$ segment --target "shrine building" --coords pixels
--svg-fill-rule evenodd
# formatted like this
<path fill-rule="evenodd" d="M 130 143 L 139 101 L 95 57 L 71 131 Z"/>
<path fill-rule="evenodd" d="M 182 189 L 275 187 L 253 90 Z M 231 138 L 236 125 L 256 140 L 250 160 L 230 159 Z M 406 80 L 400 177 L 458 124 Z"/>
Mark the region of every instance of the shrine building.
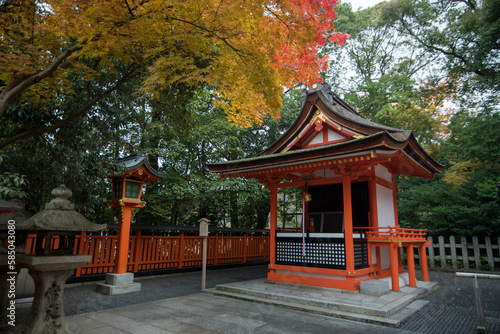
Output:
<path fill-rule="evenodd" d="M 210 164 L 209 171 L 219 173 L 223 177 L 240 177 L 256 179 L 270 189 L 270 259 L 268 280 L 273 281 L 351 290 L 358 290 L 362 281 L 391 276 L 392 290 L 399 291 L 399 273 L 405 272 L 401 262 L 400 247 L 406 247 L 409 285 L 416 286 L 414 255 L 414 246 L 418 246 L 421 262 L 422 280 L 428 281 L 427 265 L 425 251 L 425 230 L 404 229 L 399 227 L 397 209 L 395 176 L 407 175 L 431 178 L 444 168 L 431 158 L 418 143 L 411 131 L 406 131 L 378 124 L 362 117 L 331 91 L 328 84 L 323 83 L 304 90 L 300 115 L 284 135 L 257 157 Z"/>

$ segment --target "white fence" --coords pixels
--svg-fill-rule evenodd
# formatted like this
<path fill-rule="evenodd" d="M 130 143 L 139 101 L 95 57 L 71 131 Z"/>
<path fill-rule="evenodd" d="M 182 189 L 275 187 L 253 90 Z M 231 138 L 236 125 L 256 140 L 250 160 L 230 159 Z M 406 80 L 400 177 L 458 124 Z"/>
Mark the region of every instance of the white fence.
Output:
<path fill-rule="evenodd" d="M 427 253 L 428 264 L 431 269 L 440 268 L 444 269 L 448 268 L 456 270 L 460 269 L 467 270 L 473 269 L 478 270 L 488 270 L 492 271 L 496 269 L 500 269 L 500 237 L 493 238 L 487 237 L 481 240 L 477 237 L 468 238 L 462 237 L 459 239 L 451 236 L 446 240 L 444 236 L 439 236 L 436 241 L 432 237 L 428 237 L 428 241 L 433 244 L 426 247 Z M 418 252 L 416 249 L 414 257 L 418 258 Z M 400 249 L 404 250 L 404 246 Z"/>

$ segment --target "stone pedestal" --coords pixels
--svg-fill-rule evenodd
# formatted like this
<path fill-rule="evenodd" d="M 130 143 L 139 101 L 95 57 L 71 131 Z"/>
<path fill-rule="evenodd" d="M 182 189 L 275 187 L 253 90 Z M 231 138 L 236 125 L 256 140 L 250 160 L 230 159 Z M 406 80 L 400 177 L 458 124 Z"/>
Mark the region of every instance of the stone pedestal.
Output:
<path fill-rule="evenodd" d="M 107 273 L 105 279 L 105 283 L 98 283 L 96 287 L 96 291 L 108 295 L 113 295 L 122 294 L 140 291 L 141 289 L 141 283 L 137 283 L 133 282 L 134 277 L 134 273 L 117 274 L 111 273 Z"/>
<path fill-rule="evenodd" d="M 25 322 L 20 329 L 20 333 L 25 334 L 52 333 L 57 334 L 62 333 L 67 334 L 71 333 L 65 322 L 63 299 L 64 286 L 67 279 L 71 276 L 75 269 L 84 265 L 91 261 L 91 255 L 74 255 L 52 256 L 24 255 L 18 255 L 16 259 L 17 263 L 29 269 L 29 273 L 35 283 L 35 294 L 29 315 Z"/>

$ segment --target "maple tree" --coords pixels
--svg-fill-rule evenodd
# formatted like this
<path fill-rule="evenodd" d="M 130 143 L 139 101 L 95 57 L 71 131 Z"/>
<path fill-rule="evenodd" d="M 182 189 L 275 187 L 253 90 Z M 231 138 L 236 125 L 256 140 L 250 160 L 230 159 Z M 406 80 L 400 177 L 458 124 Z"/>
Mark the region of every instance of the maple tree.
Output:
<path fill-rule="evenodd" d="M 219 105 L 227 111 L 229 119 L 236 124 L 246 126 L 261 121 L 266 115 L 279 116 L 283 86 L 288 87 L 301 83 L 308 84 L 320 80 L 319 71 L 326 69 L 328 59 L 318 57 L 317 48 L 325 44 L 327 40 L 342 43 L 348 35 L 335 33 L 334 24 L 336 0 L 292 0 L 286 1 L 264 0 L 252 2 L 215 0 L 149 1 L 126 0 L 86 1 L 62 0 L 26 1 L 5 0 L 0 4 L 0 119 L 16 99 L 42 104 L 62 93 L 72 94 L 73 88 L 70 76 L 78 75 L 89 83 L 103 73 L 88 65 L 88 60 L 98 60 L 101 71 L 116 72 L 115 66 L 118 61 L 129 66 L 129 71 L 102 87 L 101 93 L 88 97 L 87 103 L 79 109 L 59 117 L 58 122 L 36 131 L 52 131 L 84 113 L 97 101 L 122 85 L 133 77 L 140 77 L 143 86 L 138 93 L 154 98 L 161 90 L 178 83 L 190 85 L 207 84 L 211 86 Z M 24 131 L 19 138 L 30 134 Z"/>

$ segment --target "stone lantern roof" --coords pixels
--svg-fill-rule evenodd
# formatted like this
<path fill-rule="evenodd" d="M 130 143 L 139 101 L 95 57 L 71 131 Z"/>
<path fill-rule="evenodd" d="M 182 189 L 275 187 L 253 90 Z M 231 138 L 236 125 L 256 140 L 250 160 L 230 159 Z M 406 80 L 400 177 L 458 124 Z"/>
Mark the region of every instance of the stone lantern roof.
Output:
<path fill-rule="evenodd" d="M 81 214 L 74 210 L 75 206 L 68 198 L 72 196 L 72 191 L 63 184 L 52 190 L 51 194 L 54 198 L 48 203 L 46 203 L 45 209 L 34 215 L 30 218 L 21 223 L 23 229 L 38 231 L 46 230 L 51 231 L 69 231 L 73 232 L 86 231 L 94 232 L 104 230 L 107 226 L 107 224 L 96 224 L 89 221 Z"/>

